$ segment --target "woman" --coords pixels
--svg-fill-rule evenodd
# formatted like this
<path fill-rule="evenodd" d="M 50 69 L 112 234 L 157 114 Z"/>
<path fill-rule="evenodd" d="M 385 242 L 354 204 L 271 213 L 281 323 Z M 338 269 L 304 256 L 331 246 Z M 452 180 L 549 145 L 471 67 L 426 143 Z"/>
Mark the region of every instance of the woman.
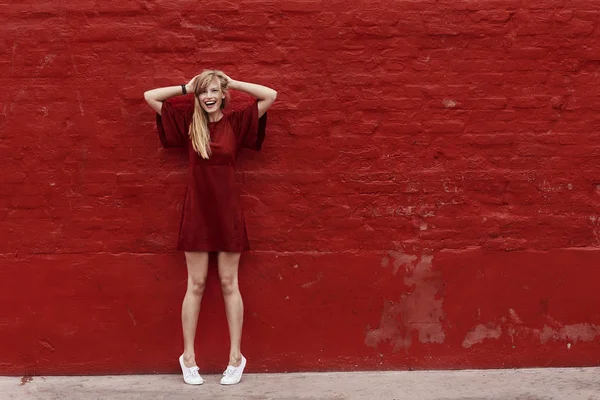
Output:
<path fill-rule="evenodd" d="M 235 179 L 234 162 L 239 149 L 243 147 L 260 150 L 264 138 L 267 118 L 266 112 L 275 100 L 278 92 L 268 87 L 234 80 L 219 70 L 206 70 L 186 84 L 150 90 L 144 93 L 145 100 L 157 114 L 157 126 L 161 142 L 164 147 L 187 146 L 189 159 L 188 184 L 179 234 L 178 249 L 185 251 L 188 276 L 188 284 L 182 307 L 182 320 L 184 343 L 184 351 L 179 360 L 185 382 L 189 384 L 202 384 L 203 380 L 198 371 L 195 359 L 194 342 L 201 300 L 204 291 L 208 268 L 209 252 L 218 252 L 218 271 L 225 303 L 230 339 L 229 362 L 220 383 L 226 385 L 239 383 L 247 361 L 241 352 L 241 338 L 243 318 L 243 304 L 238 285 L 238 268 L 241 252 L 249 249 L 239 194 Z M 230 88 L 250 94 L 258 100 L 243 110 L 227 114 L 223 113 Z M 193 103 L 189 96 L 179 96 L 194 93 Z"/>

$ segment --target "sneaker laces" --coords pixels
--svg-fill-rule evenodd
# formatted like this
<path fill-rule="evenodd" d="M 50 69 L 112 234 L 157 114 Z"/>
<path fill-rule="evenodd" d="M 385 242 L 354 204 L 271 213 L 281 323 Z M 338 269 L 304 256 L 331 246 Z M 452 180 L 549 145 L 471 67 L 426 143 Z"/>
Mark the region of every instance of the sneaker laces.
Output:
<path fill-rule="evenodd" d="M 199 372 L 198 374 L 199 368 L 198 366 L 195 366 L 188 369 L 189 376 L 194 377 L 199 377 Z"/>
<path fill-rule="evenodd" d="M 237 367 L 232 366 L 228 366 L 226 370 L 224 371 L 223 375 L 226 376 L 233 376 L 235 374 L 236 368 Z"/>

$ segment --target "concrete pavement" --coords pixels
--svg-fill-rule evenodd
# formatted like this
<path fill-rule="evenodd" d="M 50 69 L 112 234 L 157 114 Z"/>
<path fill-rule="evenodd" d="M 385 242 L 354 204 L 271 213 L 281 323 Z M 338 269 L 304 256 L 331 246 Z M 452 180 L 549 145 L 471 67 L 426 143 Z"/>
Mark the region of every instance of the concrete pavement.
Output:
<path fill-rule="evenodd" d="M 311 399 L 344 400 L 348 399 L 445 400 L 455 399 L 472 400 L 506 400 L 510 399 L 537 400 L 555 399 L 560 400 L 600 400 L 600 368 L 563 368 L 553 369 L 487 370 L 387 372 L 319 373 L 262 374 L 246 374 L 238 386 L 224 387 L 219 384 L 220 376 L 206 374 L 204 386 L 186 386 L 178 375 L 83 376 L 77 377 L 0 377 L 0 400 L 54 400 L 105 399 L 128 400 L 233 399 L 256 400 L 279 399 L 300 400 Z"/>

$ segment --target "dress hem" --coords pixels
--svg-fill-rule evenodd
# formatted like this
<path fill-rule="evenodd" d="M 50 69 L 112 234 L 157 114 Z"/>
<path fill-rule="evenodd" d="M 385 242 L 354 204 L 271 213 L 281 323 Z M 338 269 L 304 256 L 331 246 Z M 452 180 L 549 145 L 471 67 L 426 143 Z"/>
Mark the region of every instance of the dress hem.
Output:
<path fill-rule="evenodd" d="M 231 252 L 240 253 L 251 250 L 247 247 L 242 249 L 234 249 L 212 248 L 208 248 L 197 249 L 199 248 L 191 249 L 185 249 L 181 247 L 177 247 L 178 252 L 179 251 L 190 252 Z"/>

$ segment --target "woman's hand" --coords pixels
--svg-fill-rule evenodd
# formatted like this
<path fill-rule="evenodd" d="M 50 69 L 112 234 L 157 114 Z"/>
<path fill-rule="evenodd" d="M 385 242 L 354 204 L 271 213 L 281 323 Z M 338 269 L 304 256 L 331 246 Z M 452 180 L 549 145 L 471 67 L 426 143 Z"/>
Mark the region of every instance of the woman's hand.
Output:
<path fill-rule="evenodd" d="M 186 85 L 186 89 L 187 93 L 192 93 L 194 90 L 196 83 L 196 79 L 200 75 L 195 75 Z M 237 87 L 235 86 L 237 82 L 221 71 L 227 82 L 227 87 L 230 89 L 236 89 Z"/>
<path fill-rule="evenodd" d="M 193 93 L 195 85 L 195 81 L 198 76 L 199 75 L 195 75 L 186 85 L 186 92 L 189 93 Z"/>
<path fill-rule="evenodd" d="M 227 85 L 228 89 L 235 89 L 234 84 L 235 86 L 235 81 L 232 79 L 227 75 L 223 72 L 221 71 L 223 75 L 226 79 L 227 81 Z"/>

